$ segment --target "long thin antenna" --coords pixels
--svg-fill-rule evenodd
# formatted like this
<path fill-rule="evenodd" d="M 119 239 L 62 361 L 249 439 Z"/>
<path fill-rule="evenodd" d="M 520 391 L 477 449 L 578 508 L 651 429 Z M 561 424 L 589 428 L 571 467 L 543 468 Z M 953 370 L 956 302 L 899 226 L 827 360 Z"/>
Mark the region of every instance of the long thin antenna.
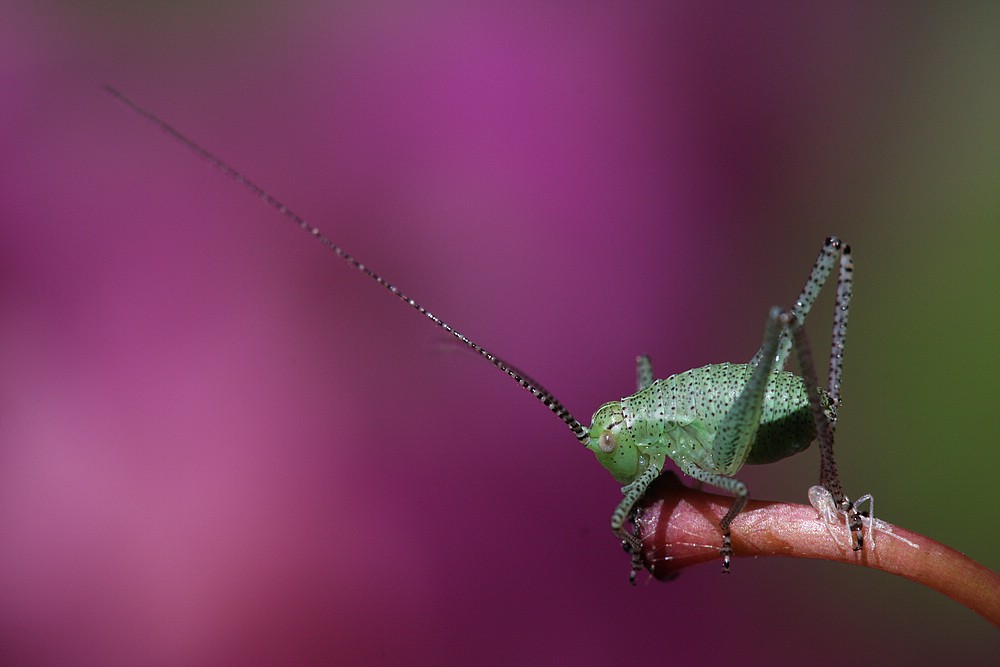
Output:
<path fill-rule="evenodd" d="M 152 113 L 139 106 L 109 84 L 104 88 L 117 99 L 197 154 L 202 160 L 215 167 L 226 176 L 244 187 L 316 239 L 355 269 L 363 273 L 484 358 L 511 378 L 546 406 L 568 426 L 580 442 L 586 445 L 589 441 L 588 432 L 548 390 L 511 364 L 493 354 L 447 324 L 325 236 L 320 230 L 309 223 L 244 175 L 216 156 Z"/>

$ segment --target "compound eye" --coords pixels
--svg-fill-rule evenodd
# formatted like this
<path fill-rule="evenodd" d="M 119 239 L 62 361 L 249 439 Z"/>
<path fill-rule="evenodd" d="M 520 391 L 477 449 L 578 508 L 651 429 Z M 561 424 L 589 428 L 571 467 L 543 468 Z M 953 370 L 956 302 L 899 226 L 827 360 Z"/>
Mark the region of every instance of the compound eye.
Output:
<path fill-rule="evenodd" d="M 600 437 L 598 445 L 600 450 L 606 453 L 614 451 L 617 446 L 617 443 L 615 438 L 611 431 L 605 430 Z"/>

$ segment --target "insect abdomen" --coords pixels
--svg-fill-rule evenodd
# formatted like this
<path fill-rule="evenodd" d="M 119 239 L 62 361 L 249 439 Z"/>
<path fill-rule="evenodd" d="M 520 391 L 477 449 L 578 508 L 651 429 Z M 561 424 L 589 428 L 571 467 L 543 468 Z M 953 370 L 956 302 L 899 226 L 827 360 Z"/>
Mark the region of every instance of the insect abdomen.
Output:
<path fill-rule="evenodd" d="M 705 437 L 713 437 L 716 429 L 746 385 L 752 369 L 748 364 L 722 363 L 697 368 L 656 381 L 645 389 L 621 401 L 638 440 L 649 443 L 666 441 L 678 426 L 699 422 Z M 760 425 L 745 463 L 762 464 L 779 460 L 807 448 L 816 435 L 802 378 L 782 370 L 773 376 L 768 384 L 760 418 Z M 689 443 L 687 447 L 703 445 L 705 450 L 691 453 L 697 458 L 711 458 L 711 442 Z"/>
<path fill-rule="evenodd" d="M 746 460 L 746 464 L 764 464 L 774 462 L 807 449 L 816 436 L 816 432 L 804 382 L 799 376 L 783 371 L 771 378 L 766 391 L 759 428 Z M 826 392 L 819 390 L 824 409 L 828 409 Z"/>

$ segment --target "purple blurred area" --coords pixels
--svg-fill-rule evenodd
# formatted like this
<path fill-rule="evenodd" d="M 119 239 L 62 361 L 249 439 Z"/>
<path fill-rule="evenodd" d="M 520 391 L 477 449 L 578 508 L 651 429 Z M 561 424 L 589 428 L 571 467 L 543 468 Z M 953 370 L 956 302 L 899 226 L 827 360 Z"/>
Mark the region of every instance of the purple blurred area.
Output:
<path fill-rule="evenodd" d="M 874 492 L 887 519 L 928 533 L 996 569 L 993 481 L 966 467 L 938 475 L 953 460 L 994 471 L 997 454 L 922 455 L 893 424 L 927 412 L 915 397 L 892 399 L 915 356 L 881 358 L 921 328 L 906 319 L 907 287 L 929 257 L 979 267 L 996 246 L 996 129 L 998 13 L 989 5 L 876 4 L 598 3 L 270 3 L 11 3 L 0 9 L 0 659 L 3 665 L 734 664 L 995 664 L 1000 645 L 995 628 L 952 602 L 887 575 L 827 563 L 736 560 L 728 578 L 714 566 L 693 569 L 674 582 L 627 586 L 628 560 L 606 528 L 619 488 L 556 418 L 492 367 L 448 344 L 445 335 L 101 90 L 110 83 L 218 153 L 443 319 L 547 385 L 582 422 L 602 403 L 633 392 L 635 354 L 650 353 L 659 377 L 711 362 L 747 360 L 759 344 L 768 307 L 793 300 L 825 236 L 838 233 L 854 245 L 859 268 L 838 453 L 849 493 Z M 743 475 L 755 496 L 803 502 L 819 465 L 813 452 Z M 966 189 L 954 196 L 993 223 L 974 226 L 943 196 L 924 195 L 949 177 Z M 986 306 L 977 344 L 996 347 L 996 306 Z M 827 301 L 810 327 L 822 351 L 830 327 Z M 969 484 L 937 496 L 923 476 Z M 947 295 L 923 294 L 918 307 L 948 307 Z M 956 432 L 956 448 L 987 436 Z"/>

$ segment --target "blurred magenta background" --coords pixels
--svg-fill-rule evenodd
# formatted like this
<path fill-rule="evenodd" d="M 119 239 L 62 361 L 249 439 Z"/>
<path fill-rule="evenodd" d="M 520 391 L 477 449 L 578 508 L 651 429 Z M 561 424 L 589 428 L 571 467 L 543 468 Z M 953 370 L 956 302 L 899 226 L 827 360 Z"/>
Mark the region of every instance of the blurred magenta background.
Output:
<path fill-rule="evenodd" d="M 747 361 L 759 343 L 768 307 L 793 300 L 826 234 L 850 241 L 858 263 L 837 451 L 848 494 L 874 493 L 878 516 L 939 539 L 997 570 L 996 396 L 1000 227 L 1000 13 L 995 3 L 839 3 L 836 9 L 809 3 L 524 3 L 78 2 L 5 3 L 0 12 L 0 661 L 5 665 L 550 664 L 875 664 L 996 664 L 1000 635 L 957 603 L 890 575 L 822 562 L 736 560 L 728 578 L 713 565 L 689 571 L 673 583 L 626 584 L 628 560 L 606 528 L 619 488 L 555 418 L 488 365 L 445 344 L 443 334 L 101 91 L 111 83 L 227 159 L 448 322 L 541 380 L 584 422 L 601 403 L 633 392 L 635 354 L 650 353 L 660 377 L 713 361 Z M 780 464 L 744 471 L 753 496 L 803 502 L 818 473 L 813 450 Z M 826 299 L 809 326 L 820 351 L 830 334 Z"/>

